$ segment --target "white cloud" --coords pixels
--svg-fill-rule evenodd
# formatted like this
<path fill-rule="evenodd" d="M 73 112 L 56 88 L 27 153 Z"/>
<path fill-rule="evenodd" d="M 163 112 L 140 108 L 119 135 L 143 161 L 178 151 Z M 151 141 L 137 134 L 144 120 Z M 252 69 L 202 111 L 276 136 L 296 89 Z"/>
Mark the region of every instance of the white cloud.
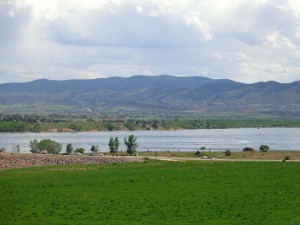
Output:
<path fill-rule="evenodd" d="M 0 5 L 0 83 L 15 81 L 27 81 L 40 78 L 56 79 L 89 78 L 115 76 L 128 76 L 136 74 L 154 75 L 159 74 L 188 75 L 203 75 L 213 78 L 227 78 L 247 82 L 252 82 L 264 80 L 275 80 L 285 82 L 300 80 L 300 70 L 298 64 L 300 57 L 300 3 L 296 0 L 279 1 L 265 0 L 230 0 L 226 1 L 216 0 L 146 0 L 142 1 L 134 0 L 123 1 L 119 0 L 91 0 L 87 1 L 77 0 L 1 0 Z"/>

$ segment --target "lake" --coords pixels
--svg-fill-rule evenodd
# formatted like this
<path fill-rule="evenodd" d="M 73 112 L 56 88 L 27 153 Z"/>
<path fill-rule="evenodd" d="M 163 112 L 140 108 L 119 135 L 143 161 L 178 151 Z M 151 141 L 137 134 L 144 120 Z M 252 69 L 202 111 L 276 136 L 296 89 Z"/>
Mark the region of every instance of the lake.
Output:
<path fill-rule="evenodd" d="M 75 148 L 82 147 L 88 152 L 93 144 L 98 146 L 100 151 L 104 152 L 108 152 L 108 142 L 110 137 L 119 137 L 121 143 L 120 147 L 123 151 L 126 149 L 123 143 L 124 138 L 132 134 L 137 136 L 137 141 L 139 145 L 138 151 L 195 151 L 204 145 L 207 149 L 223 151 L 226 148 L 235 151 L 240 151 L 245 147 L 251 147 L 259 150 L 260 145 L 265 144 L 269 146 L 271 150 L 300 150 L 300 128 L 244 128 L 240 129 L 207 129 L 185 130 L 159 131 L 122 131 L 100 132 L 57 133 L 0 133 L 0 148 L 5 147 L 9 153 L 19 144 L 22 153 L 29 153 L 29 142 L 34 139 L 40 140 L 45 139 L 51 139 L 62 144 L 63 148 L 62 152 L 65 152 L 66 144 L 72 143 Z"/>

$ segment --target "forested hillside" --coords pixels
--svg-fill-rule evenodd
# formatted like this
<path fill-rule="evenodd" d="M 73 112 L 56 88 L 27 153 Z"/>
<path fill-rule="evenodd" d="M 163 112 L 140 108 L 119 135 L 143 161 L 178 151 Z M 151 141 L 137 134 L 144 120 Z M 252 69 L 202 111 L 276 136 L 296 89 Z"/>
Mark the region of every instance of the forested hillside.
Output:
<path fill-rule="evenodd" d="M 127 78 L 115 77 L 90 80 L 76 80 L 56 81 L 43 79 L 25 83 L 0 84 L 0 112 L 5 113 L 61 113 L 107 115 L 122 116 L 168 115 L 172 116 L 237 117 L 262 116 L 289 118 L 300 118 L 300 81 L 286 84 L 274 82 L 263 82 L 251 84 L 240 83 L 229 80 L 216 80 L 203 77 L 146 76 L 135 76 Z"/>

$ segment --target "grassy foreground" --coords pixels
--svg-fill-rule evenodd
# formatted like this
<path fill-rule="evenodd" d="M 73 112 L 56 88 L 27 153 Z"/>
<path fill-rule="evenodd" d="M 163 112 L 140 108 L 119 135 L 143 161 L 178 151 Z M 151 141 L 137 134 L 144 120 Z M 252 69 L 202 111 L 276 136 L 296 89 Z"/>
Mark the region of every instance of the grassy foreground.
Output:
<path fill-rule="evenodd" d="M 300 163 L 286 162 L 217 162 L 211 161 L 189 162 L 167 162 L 147 160 L 143 163 L 131 163 L 84 165 L 41 167 L 0 171 L 0 186 L 1 190 L 0 201 L 0 224 L 6 225 L 19 224 L 25 225 L 44 224 L 85 224 L 89 225 L 98 224 L 154 224 L 181 224 L 231 224 L 258 224 L 291 225 L 300 224 Z"/>

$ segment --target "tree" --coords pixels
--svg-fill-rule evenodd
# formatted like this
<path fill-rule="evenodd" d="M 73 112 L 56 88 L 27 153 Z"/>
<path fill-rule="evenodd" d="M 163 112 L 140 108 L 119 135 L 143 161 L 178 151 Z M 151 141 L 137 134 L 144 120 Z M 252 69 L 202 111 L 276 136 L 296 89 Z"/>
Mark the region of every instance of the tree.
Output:
<path fill-rule="evenodd" d="M 105 123 L 104 125 L 108 131 L 112 131 L 117 129 L 115 125 L 113 123 L 109 122 Z"/>
<path fill-rule="evenodd" d="M 73 153 L 74 148 L 73 147 L 71 143 L 69 143 L 68 145 L 67 143 L 66 149 L 66 153 L 69 154 Z"/>
<path fill-rule="evenodd" d="M 39 141 L 38 143 L 37 139 L 32 140 L 34 141 L 30 141 L 30 145 L 29 145 L 31 153 L 40 153 L 39 146 L 38 145 Z"/>
<path fill-rule="evenodd" d="M 91 150 L 91 152 L 96 153 L 98 151 L 98 147 L 94 145 L 92 145 Z"/>
<path fill-rule="evenodd" d="M 267 152 L 269 150 L 269 146 L 267 145 L 261 145 L 259 149 L 259 150 L 263 152 Z"/>
<path fill-rule="evenodd" d="M 83 149 L 85 148 L 77 148 L 77 150 L 76 148 L 74 152 L 77 153 L 83 154 L 85 150 Z"/>
<path fill-rule="evenodd" d="M 133 136 L 135 135 L 131 135 L 128 137 L 128 141 L 125 137 L 124 139 L 124 143 L 127 147 L 127 153 L 131 155 L 136 153 L 136 149 L 138 146 L 137 141 L 136 143 L 137 137 Z"/>
<path fill-rule="evenodd" d="M 32 153 L 40 153 L 44 151 L 51 154 L 57 154 L 61 151 L 62 147 L 62 145 L 61 144 L 49 139 L 44 139 L 39 142 L 35 139 L 32 141 L 30 141 L 30 148 Z"/>
<path fill-rule="evenodd" d="M 70 123 L 72 124 L 69 124 L 68 128 L 76 131 L 80 131 L 81 128 L 80 125 L 74 123 Z"/>
<path fill-rule="evenodd" d="M 119 139 L 117 136 L 115 139 L 112 137 L 111 137 L 108 144 L 110 152 L 111 153 L 114 155 L 117 153 L 119 147 L 120 141 L 119 143 Z"/>
<path fill-rule="evenodd" d="M 38 145 L 40 152 L 46 150 L 44 151 L 48 151 L 46 152 L 52 154 L 57 154 L 61 151 L 62 147 L 62 145 L 56 142 L 49 139 L 45 139 L 41 140 L 38 144 Z"/>
<path fill-rule="evenodd" d="M 124 125 L 127 129 L 131 131 L 135 130 L 135 124 L 132 122 L 126 122 Z"/>
<path fill-rule="evenodd" d="M 20 145 L 18 143 L 16 146 L 16 152 L 19 153 L 20 151 Z"/>

